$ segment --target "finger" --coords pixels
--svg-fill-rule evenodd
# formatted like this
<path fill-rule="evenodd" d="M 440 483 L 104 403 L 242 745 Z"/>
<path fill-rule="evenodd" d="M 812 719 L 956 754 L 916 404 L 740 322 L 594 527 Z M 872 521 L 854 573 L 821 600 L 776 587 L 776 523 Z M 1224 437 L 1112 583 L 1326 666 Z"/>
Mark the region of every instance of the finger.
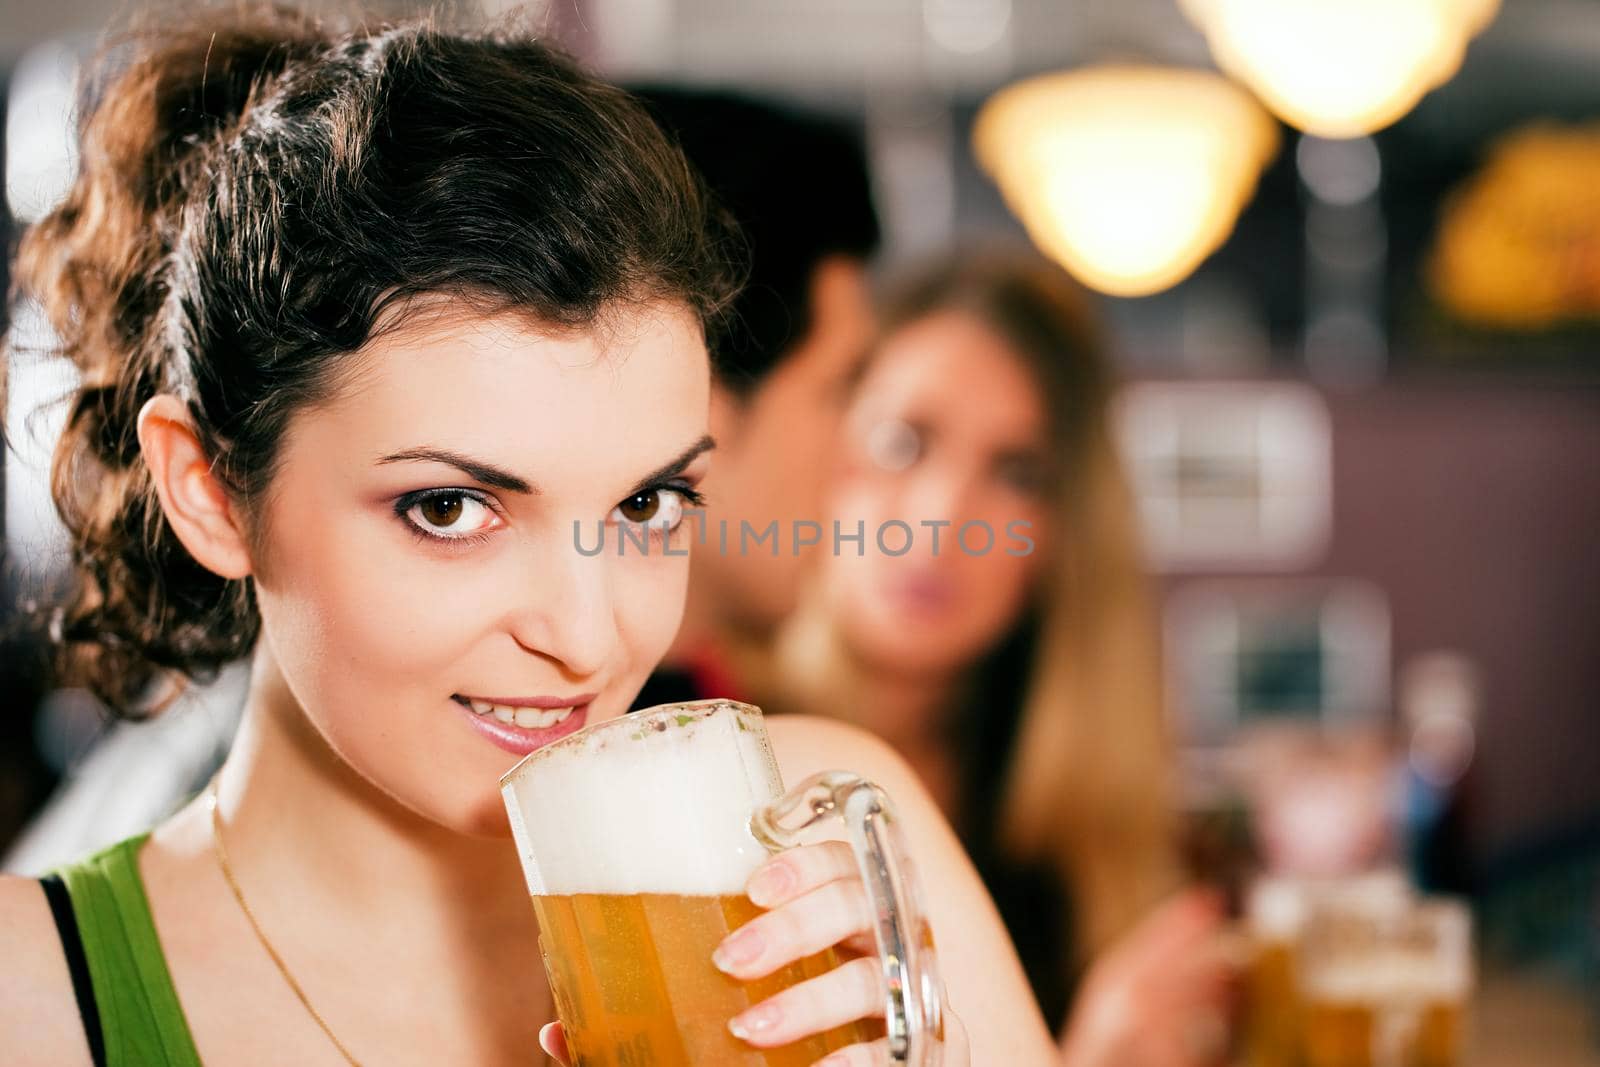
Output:
<path fill-rule="evenodd" d="M 1231 1033 L 1227 1018 L 1218 1010 L 1194 1012 L 1186 1021 L 1182 1040 L 1193 1062 L 1204 1066 L 1219 1063 L 1228 1051 Z"/>
<path fill-rule="evenodd" d="M 758 1047 L 771 1047 L 786 1044 L 863 1018 L 883 1014 L 885 1000 L 882 970 L 876 958 L 863 958 L 848 962 L 823 975 L 797 984 L 743 1012 L 730 1021 L 729 1029 L 736 1037 Z"/>
<path fill-rule="evenodd" d="M 1141 1046 L 1132 1058 L 1114 1064 L 1108 1064 L 1107 1067 L 1123 1067 L 1124 1063 L 1138 1064 L 1142 1067 L 1203 1067 L 1194 1061 L 1189 1052 L 1181 1043 L 1168 1040 L 1152 1040 Z"/>
<path fill-rule="evenodd" d="M 1170 985 L 1148 985 L 1136 991 L 1137 1004 L 1127 1013 L 1138 1027 L 1155 1032 L 1176 1031 L 1185 1025 L 1185 1020 L 1199 1016 L 1216 1016 L 1229 1014 L 1232 1004 L 1227 987 L 1219 985 L 1191 985 L 1186 986 Z"/>
<path fill-rule="evenodd" d="M 725 939 L 713 952 L 713 963 L 726 974 L 747 981 L 766 976 L 781 967 L 824 950 L 868 930 L 873 916 L 860 880 L 832 881 L 748 922 Z"/>
<path fill-rule="evenodd" d="M 1152 939 L 1166 944 L 1198 942 L 1218 936 L 1224 916 L 1224 907 L 1221 897 L 1210 889 L 1192 887 L 1180 891 L 1159 906 L 1152 916 L 1151 927 Z"/>
<path fill-rule="evenodd" d="M 1124 947 L 1131 956 L 1164 961 L 1186 954 L 1218 933 L 1223 915 L 1213 894 L 1202 890 L 1185 890 L 1160 905 L 1132 931 Z"/>
<path fill-rule="evenodd" d="M 1184 954 L 1167 960 L 1164 966 L 1152 965 L 1148 971 L 1152 984 L 1177 988 L 1226 987 L 1232 984 L 1238 973 L 1228 960 L 1199 946 Z"/>
<path fill-rule="evenodd" d="M 825 842 L 788 850 L 769 860 L 754 872 L 746 883 L 747 894 L 753 903 L 764 908 L 774 908 L 829 882 L 858 875 L 858 868 L 852 848 L 842 842 Z"/>
<path fill-rule="evenodd" d="M 571 1056 L 566 1044 L 562 1025 L 557 1022 L 544 1025 L 539 1032 L 539 1042 L 541 1047 L 548 1055 L 556 1060 L 565 1067 L 571 1064 Z"/>
<path fill-rule="evenodd" d="M 887 1039 L 880 1039 L 870 1043 L 862 1043 L 851 1045 L 833 1052 L 816 1062 L 812 1067 L 880 1067 L 890 1062 Z"/>
<path fill-rule="evenodd" d="M 1241 972 L 1223 953 L 1206 944 L 1194 947 L 1189 953 L 1172 960 L 1161 970 L 1152 969 L 1150 991 L 1153 996 L 1175 1002 L 1215 1002 L 1228 1000 L 1236 991 Z"/>

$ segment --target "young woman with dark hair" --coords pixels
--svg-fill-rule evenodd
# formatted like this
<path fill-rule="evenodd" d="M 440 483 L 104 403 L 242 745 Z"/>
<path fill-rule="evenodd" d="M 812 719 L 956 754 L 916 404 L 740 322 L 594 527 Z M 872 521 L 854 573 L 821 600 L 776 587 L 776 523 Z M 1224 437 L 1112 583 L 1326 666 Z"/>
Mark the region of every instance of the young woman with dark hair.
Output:
<path fill-rule="evenodd" d="M 18 291 L 41 302 L 81 378 L 55 462 L 55 489 L 80 579 L 53 625 L 79 676 L 124 714 L 152 714 L 181 682 L 248 656 L 252 679 L 240 732 L 213 789 L 158 826 L 42 880 L 0 880 L 0 1046 L 11 1061 L 59 1064 L 514 1064 L 564 1047 L 543 975 L 533 917 L 496 783 L 518 756 L 588 724 L 620 716 L 670 641 L 683 608 L 686 561 L 659 553 L 584 557 L 572 544 L 573 524 L 602 521 L 659 539 L 673 527 L 709 463 L 707 329 L 731 294 L 725 231 L 682 157 L 634 102 L 528 37 L 444 32 L 424 21 L 340 31 L 277 9 L 138 35 L 107 55 L 83 112 L 81 170 L 67 199 L 24 238 Z M 997 1063 L 1044 1063 L 1049 1041 L 994 909 L 950 831 L 902 763 L 861 732 L 797 718 L 772 725 L 774 748 L 789 780 L 840 763 L 882 783 L 899 801 L 950 977 L 950 1063 Z M 734 977 L 753 978 L 828 945 L 856 943 L 870 920 L 855 867 L 828 843 L 770 860 L 764 913 L 730 938 L 720 959 Z M 882 992 L 854 960 L 739 1017 L 750 1046 L 777 1045 L 882 1011 Z M 882 1045 L 852 1048 L 839 1063 L 882 1063 Z"/>

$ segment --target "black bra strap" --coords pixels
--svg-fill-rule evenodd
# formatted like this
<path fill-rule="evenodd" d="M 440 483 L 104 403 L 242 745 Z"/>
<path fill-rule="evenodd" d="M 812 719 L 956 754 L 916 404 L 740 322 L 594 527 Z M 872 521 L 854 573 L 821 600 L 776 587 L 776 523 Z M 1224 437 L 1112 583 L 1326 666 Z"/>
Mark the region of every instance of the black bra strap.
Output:
<path fill-rule="evenodd" d="M 95 1067 L 106 1067 L 107 1062 L 100 1020 L 91 978 L 77 922 L 68 891 L 58 874 L 52 873 L 40 878 L 55 921 L 72 981 L 90 1052 Z"/>

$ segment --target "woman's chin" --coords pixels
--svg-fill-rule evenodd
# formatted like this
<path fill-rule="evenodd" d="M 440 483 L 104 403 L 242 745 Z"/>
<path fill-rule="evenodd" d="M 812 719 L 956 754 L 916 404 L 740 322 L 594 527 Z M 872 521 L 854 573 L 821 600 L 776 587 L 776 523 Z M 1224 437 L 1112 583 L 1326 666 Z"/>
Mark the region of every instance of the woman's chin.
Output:
<path fill-rule="evenodd" d="M 466 837 L 510 839 L 511 833 L 503 800 L 498 787 L 498 776 L 504 769 L 474 769 L 470 771 L 440 767 L 435 775 L 420 780 L 414 775 L 391 777 L 386 781 L 373 774 L 368 780 L 405 812 L 426 824 Z"/>
<path fill-rule="evenodd" d="M 886 673 L 902 675 L 936 675 L 960 669 L 968 664 L 972 657 L 950 642 L 940 640 L 938 635 L 929 635 L 927 640 L 917 640 L 916 631 L 886 629 L 857 646 L 867 660 Z"/>
<path fill-rule="evenodd" d="M 505 808 L 500 794 L 496 791 L 491 802 L 472 808 L 459 832 L 472 837 L 510 840 L 511 832 Z"/>
<path fill-rule="evenodd" d="M 429 821 L 452 833 L 471 838 L 511 840 L 511 832 L 505 807 L 497 787 L 492 782 L 490 787 L 467 796 L 433 798 L 428 807 L 434 809 L 417 811 Z"/>

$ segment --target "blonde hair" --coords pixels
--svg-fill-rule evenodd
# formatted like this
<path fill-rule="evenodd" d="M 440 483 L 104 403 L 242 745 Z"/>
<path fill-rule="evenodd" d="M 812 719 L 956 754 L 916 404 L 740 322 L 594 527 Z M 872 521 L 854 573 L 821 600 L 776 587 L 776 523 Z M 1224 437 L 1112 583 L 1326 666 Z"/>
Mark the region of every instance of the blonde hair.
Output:
<path fill-rule="evenodd" d="M 1004 340 L 1035 374 L 1050 416 L 1051 447 L 1062 465 L 1049 501 L 1054 540 L 1028 612 L 998 645 L 1010 645 L 1031 626 L 1033 637 L 1023 683 L 979 687 L 980 692 L 1019 691 L 1020 702 L 999 790 L 993 840 L 976 842 L 1010 860 L 1049 867 L 1070 895 L 1075 923 L 1071 969 L 1129 927 L 1178 880 L 1172 755 L 1167 730 L 1154 606 L 1141 552 L 1133 500 L 1115 445 L 1111 421 L 1113 376 L 1084 293 L 1061 270 L 1032 255 L 971 253 L 951 258 L 920 275 L 889 302 L 882 323 L 883 336 L 936 313 L 968 313 Z M 836 634 L 823 636 L 819 619 L 799 620 L 789 650 L 809 657 L 797 686 L 814 697 L 821 678 L 849 684 L 844 664 L 821 662 L 840 651 Z M 823 703 L 802 701 L 814 707 L 841 706 L 837 690 Z"/>
<path fill-rule="evenodd" d="M 1080 960 L 1096 952 L 1128 928 L 1177 881 L 1173 764 L 1165 717 L 1157 633 L 1150 595 L 1141 561 L 1133 504 L 1108 428 L 1103 425 L 1087 440 L 1076 491 L 1057 501 L 1055 521 L 1069 534 L 1058 547 L 1041 591 L 1042 614 L 1020 718 L 1006 771 L 998 824 L 999 846 L 1004 853 L 1047 863 L 1071 890 L 1076 920 L 1074 946 Z"/>

